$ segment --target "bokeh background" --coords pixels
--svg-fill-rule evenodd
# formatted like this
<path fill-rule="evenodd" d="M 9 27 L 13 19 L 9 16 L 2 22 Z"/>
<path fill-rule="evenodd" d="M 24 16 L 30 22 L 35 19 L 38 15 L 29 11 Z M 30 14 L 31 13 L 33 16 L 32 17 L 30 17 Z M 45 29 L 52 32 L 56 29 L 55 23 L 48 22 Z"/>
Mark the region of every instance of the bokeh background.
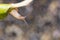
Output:
<path fill-rule="evenodd" d="M 33 2 L 29 4 L 29 5 L 24 7 L 18 8 L 19 11 L 18 12 L 23 16 L 27 16 L 25 20 L 25 22 L 21 20 L 18 20 L 9 14 L 4 20 L 0 21 L 0 40 L 60 40 L 60 0 L 33 0 Z M 24 0 L 0 0 L 0 3 L 15 3 L 23 1 Z"/>

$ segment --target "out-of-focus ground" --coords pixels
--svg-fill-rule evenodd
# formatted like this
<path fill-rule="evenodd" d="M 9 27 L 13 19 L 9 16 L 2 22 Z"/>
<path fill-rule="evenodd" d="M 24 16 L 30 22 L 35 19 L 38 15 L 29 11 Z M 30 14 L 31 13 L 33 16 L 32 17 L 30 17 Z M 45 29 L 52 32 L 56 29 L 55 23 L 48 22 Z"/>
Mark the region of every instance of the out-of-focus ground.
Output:
<path fill-rule="evenodd" d="M 23 21 L 22 20 L 18 20 L 14 18 L 14 17 L 9 14 L 8 16 L 5 18 L 5 20 L 2 21 L 0 21 L 0 40 L 60 40 L 60 0 L 33 0 L 33 2 L 31 4 L 25 7 L 17 8 L 19 9 L 19 13 L 24 16 L 27 16 L 25 20 L 26 20 L 26 22 Z M 0 0 L 0 3 L 16 3 L 22 1 L 22 0 Z M 27 22 L 27 24 L 26 23 Z M 28 25 L 27 25 L 28 24 Z"/>

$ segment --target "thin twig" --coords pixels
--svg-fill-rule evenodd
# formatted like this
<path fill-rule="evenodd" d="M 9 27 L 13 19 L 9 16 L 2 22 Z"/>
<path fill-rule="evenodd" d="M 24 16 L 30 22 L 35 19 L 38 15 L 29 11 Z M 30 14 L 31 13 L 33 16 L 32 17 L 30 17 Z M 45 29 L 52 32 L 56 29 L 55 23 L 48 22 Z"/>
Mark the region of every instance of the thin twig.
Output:
<path fill-rule="evenodd" d="M 12 9 L 13 8 L 25 6 L 29 5 L 33 0 L 25 0 L 19 3 L 11 4 Z"/>

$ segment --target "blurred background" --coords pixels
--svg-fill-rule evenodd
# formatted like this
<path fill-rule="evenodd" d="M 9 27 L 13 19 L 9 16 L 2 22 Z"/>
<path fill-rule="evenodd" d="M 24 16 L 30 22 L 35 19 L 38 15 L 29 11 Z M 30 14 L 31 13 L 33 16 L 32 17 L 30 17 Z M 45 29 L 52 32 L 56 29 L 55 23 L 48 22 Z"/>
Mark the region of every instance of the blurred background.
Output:
<path fill-rule="evenodd" d="M 18 20 L 9 14 L 4 20 L 0 21 L 0 40 L 60 40 L 60 0 L 32 0 L 34 1 L 27 6 L 25 7 L 18 8 L 18 12 L 23 16 L 27 16 L 25 20 L 26 21 Z M 24 0 L 0 0 L 0 3 L 17 3 L 22 1 Z"/>

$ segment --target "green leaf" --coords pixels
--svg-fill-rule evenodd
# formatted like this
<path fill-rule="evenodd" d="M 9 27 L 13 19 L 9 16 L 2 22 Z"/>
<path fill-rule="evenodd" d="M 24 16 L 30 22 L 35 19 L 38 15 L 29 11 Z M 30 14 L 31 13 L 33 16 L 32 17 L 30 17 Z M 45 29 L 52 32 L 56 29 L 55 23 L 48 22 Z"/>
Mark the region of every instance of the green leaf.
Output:
<path fill-rule="evenodd" d="M 5 18 L 8 14 L 9 13 L 7 13 L 10 7 L 11 7 L 10 4 L 0 4 L 0 20 Z"/>

